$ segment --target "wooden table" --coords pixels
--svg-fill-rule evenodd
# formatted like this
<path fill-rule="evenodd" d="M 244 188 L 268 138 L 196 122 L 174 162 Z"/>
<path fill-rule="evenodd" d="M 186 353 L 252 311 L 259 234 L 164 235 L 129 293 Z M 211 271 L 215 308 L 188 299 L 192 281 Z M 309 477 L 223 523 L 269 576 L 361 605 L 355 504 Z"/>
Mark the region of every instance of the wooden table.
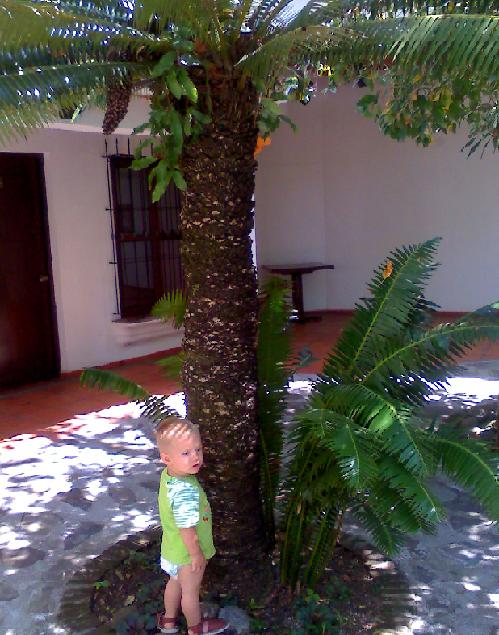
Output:
<path fill-rule="evenodd" d="M 263 269 L 272 273 L 283 275 L 290 275 L 292 282 L 292 295 L 293 305 L 296 312 L 295 319 L 299 322 L 304 322 L 311 319 L 318 319 L 308 315 L 304 312 L 303 299 L 303 292 L 302 275 L 311 273 L 318 270 L 329 269 L 334 269 L 334 265 L 315 262 L 310 263 L 268 265 L 263 265 Z"/>

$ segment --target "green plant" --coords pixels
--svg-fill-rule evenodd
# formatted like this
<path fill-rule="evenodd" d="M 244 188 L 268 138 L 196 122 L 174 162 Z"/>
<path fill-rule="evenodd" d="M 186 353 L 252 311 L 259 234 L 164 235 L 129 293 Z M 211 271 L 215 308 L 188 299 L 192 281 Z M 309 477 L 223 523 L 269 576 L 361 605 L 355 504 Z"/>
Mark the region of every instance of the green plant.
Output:
<path fill-rule="evenodd" d="M 306 589 L 304 593 L 299 596 L 294 605 L 294 614 L 300 625 L 291 630 L 291 635 L 341 635 L 341 620 L 339 614 L 334 609 L 329 601 L 323 598 L 311 589 Z"/>
<path fill-rule="evenodd" d="M 110 586 L 110 582 L 109 581 L 104 579 L 105 580 L 101 580 L 94 582 L 94 587 L 97 591 L 98 590 L 102 588 L 106 588 Z"/>
<path fill-rule="evenodd" d="M 253 155 L 259 133 L 268 136 L 284 118 L 277 105 L 280 100 L 297 100 L 305 104 L 322 91 L 315 81 L 317 71 L 328 67 L 329 88 L 361 78 L 373 83 L 378 78 L 395 87 L 417 83 L 417 74 L 427 77 L 433 93 L 449 85 L 449 81 L 470 78 L 473 88 L 451 100 L 456 108 L 446 116 L 447 96 L 441 100 L 441 107 L 430 107 L 421 99 L 420 117 L 415 113 L 416 127 L 405 135 L 424 143 L 430 132 L 467 119 L 466 112 L 472 109 L 471 131 L 480 144 L 483 138 L 497 139 L 498 20 L 495 0 L 477 3 L 466 0 L 450 11 L 450 3 L 401 1 L 366 3 L 310 0 L 301 5 L 290 0 L 144 0 L 135 3 L 122 0 L 72 0 L 43 1 L 2 0 L 0 15 L 0 140 L 22 137 L 59 117 L 61 113 L 106 101 L 105 132 L 110 135 L 124 118 L 131 95 L 140 90 L 151 96 L 148 121 L 137 129 L 150 133 L 147 148 L 140 145 L 135 167 L 148 169 L 155 201 L 172 181 L 184 191 L 181 215 L 182 261 L 188 298 L 184 343 L 185 354 L 182 377 L 190 418 L 204 428 L 208 448 L 225 447 L 225 453 L 213 451 L 209 458 L 218 477 L 209 487 L 222 518 L 239 508 L 231 523 L 215 528 L 221 539 L 218 555 L 232 572 L 231 563 L 250 553 L 263 555 L 264 531 L 259 488 L 256 357 L 257 287 L 251 252 L 256 161 Z M 391 101 L 388 116 L 380 122 L 383 132 L 400 136 L 400 121 L 406 115 L 407 103 L 403 98 Z M 241 470 L 239 479 L 229 478 L 235 464 Z M 462 118 L 459 99 L 465 102 Z"/>
<path fill-rule="evenodd" d="M 425 429 L 414 412 L 437 387 L 442 386 L 460 355 L 480 339 L 499 337 L 499 303 L 489 305 L 452 323 L 429 326 L 423 316 L 433 308 L 423 297 L 423 287 L 435 269 L 434 256 L 438 239 L 394 251 L 377 270 L 369 286 L 371 296 L 358 304 L 352 320 L 343 332 L 325 364 L 323 373 L 315 384 L 307 406 L 298 418 L 292 441 L 296 446 L 287 486 L 289 494 L 284 522 L 284 538 L 281 550 L 281 579 L 284 584 L 311 586 L 322 573 L 341 532 L 344 513 L 349 510 L 370 533 L 376 545 L 389 554 L 396 552 L 405 534 L 421 530 L 431 532 L 445 515 L 442 506 L 430 487 L 429 478 L 440 470 L 471 491 L 482 504 L 492 520 L 499 520 L 499 489 L 496 474 L 497 459 L 479 441 L 461 440 L 447 427 Z"/>

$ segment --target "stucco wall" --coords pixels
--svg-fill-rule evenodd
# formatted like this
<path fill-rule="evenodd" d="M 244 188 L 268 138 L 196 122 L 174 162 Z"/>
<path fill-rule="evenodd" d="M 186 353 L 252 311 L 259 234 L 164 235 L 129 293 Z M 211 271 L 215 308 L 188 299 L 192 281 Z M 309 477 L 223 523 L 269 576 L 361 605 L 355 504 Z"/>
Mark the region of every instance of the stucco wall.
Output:
<path fill-rule="evenodd" d="M 300 128 L 295 135 L 285 124 L 272 136 L 272 143 L 260 155 L 256 194 L 256 229 L 259 264 L 307 261 L 323 261 L 335 264 L 335 271 L 319 272 L 304 277 L 305 308 L 350 309 L 358 297 L 367 294 L 365 285 L 373 269 L 392 248 L 438 236 L 443 238 L 438 257 L 441 264 L 428 289 L 428 296 L 449 311 L 468 310 L 499 298 L 499 156 L 488 153 L 481 161 L 476 155 L 469 159 L 460 150 L 467 138 L 465 132 L 437 138 L 429 148 L 419 148 L 411 141 L 400 143 L 382 136 L 374 123 L 356 112 L 355 102 L 363 93 L 358 89 L 344 88 L 334 95 L 321 97 L 306 107 L 299 104 L 288 104 L 287 111 Z"/>
<path fill-rule="evenodd" d="M 116 310 L 114 276 L 113 255 L 108 207 L 108 198 L 103 135 L 98 133 L 72 132 L 56 130 L 44 130 L 36 133 L 26 141 L 0 148 L 2 152 L 21 152 L 42 153 L 44 157 L 48 213 L 62 370 L 67 371 L 143 355 L 156 351 L 178 346 L 180 341 L 178 333 L 145 343 L 123 346 L 117 342 L 111 326 Z"/>

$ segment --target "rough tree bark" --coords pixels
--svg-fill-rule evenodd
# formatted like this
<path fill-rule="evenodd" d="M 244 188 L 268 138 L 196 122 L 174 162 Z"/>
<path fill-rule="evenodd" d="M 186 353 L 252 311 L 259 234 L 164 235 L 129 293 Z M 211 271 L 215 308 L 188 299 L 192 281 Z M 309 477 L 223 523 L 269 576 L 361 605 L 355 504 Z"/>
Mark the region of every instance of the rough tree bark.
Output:
<path fill-rule="evenodd" d="M 212 121 L 201 138 L 184 152 L 182 168 L 188 185 L 181 212 L 182 242 L 182 258 L 188 298 L 183 346 L 186 357 L 183 372 L 183 380 L 189 418 L 200 425 L 205 449 L 205 466 L 200 477 L 209 493 L 214 515 L 214 537 L 219 563 L 225 563 L 227 570 L 257 558 L 265 551 L 265 545 L 259 489 L 258 432 L 256 417 L 257 369 L 256 360 L 257 313 L 258 308 L 256 278 L 252 257 L 250 233 L 253 226 L 253 200 L 256 166 L 254 151 L 257 137 L 256 118 L 258 98 L 251 86 L 226 75 L 210 76 L 210 94 L 212 106 Z"/>

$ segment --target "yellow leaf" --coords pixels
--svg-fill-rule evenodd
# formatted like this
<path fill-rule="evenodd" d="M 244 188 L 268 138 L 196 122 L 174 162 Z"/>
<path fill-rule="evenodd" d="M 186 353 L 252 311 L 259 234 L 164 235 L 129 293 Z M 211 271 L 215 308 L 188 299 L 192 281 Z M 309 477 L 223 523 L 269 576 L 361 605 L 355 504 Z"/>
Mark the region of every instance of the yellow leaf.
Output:
<path fill-rule="evenodd" d="M 392 275 L 393 269 L 393 265 L 392 261 L 388 260 L 383 272 L 383 279 L 386 279 Z"/>

